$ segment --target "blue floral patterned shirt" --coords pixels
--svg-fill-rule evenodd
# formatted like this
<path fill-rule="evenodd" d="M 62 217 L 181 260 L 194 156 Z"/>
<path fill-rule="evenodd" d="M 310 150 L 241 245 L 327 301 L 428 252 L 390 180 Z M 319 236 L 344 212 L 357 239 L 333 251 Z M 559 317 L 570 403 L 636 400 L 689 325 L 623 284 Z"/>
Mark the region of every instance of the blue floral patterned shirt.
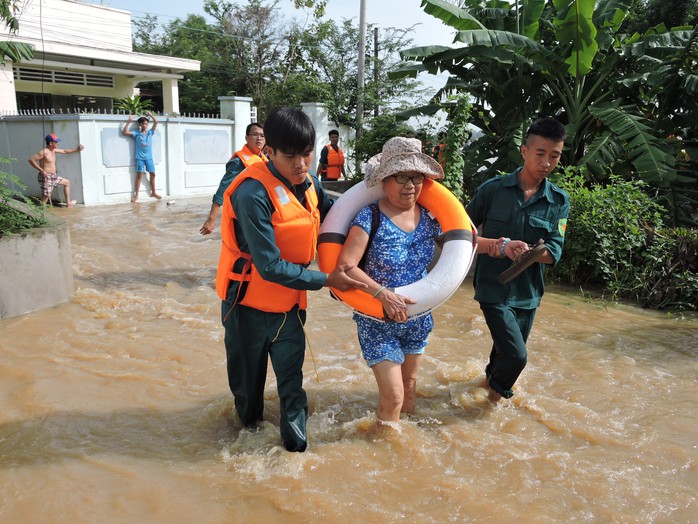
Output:
<path fill-rule="evenodd" d="M 437 221 L 429 215 L 426 209 L 418 206 L 421 212 L 420 221 L 417 228 L 412 232 L 408 233 L 398 227 L 386 216 L 381 211 L 380 216 L 380 223 L 373 240 L 369 247 L 364 270 L 369 276 L 382 285 L 391 288 L 407 285 L 417 281 L 425 276 L 428 266 L 434 255 L 434 238 L 441 234 L 441 229 Z M 370 235 L 372 212 L 370 207 L 365 207 L 359 213 L 351 225 L 360 227 Z"/>

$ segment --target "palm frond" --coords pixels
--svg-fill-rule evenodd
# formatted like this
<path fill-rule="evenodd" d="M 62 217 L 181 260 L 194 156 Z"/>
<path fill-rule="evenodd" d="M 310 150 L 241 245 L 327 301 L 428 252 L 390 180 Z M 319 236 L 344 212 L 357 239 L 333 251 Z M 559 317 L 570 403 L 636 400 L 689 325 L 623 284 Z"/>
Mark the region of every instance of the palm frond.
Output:
<path fill-rule="evenodd" d="M 617 137 L 640 178 L 647 182 L 662 186 L 667 186 L 676 179 L 676 173 L 673 157 L 664 151 L 662 141 L 653 135 L 650 124 L 643 117 L 632 113 L 632 108 L 605 106 L 603 107 L 590 107 L 589 111 L 605 125 Z"/>

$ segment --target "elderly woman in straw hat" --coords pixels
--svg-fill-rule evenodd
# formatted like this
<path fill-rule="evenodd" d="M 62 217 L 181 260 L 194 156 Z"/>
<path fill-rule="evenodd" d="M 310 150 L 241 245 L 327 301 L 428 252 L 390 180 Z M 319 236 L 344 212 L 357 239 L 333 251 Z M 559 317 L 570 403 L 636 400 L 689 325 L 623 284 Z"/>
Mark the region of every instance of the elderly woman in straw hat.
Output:
<path fill-rule="evenodd" d="M 425 351 L 428 335 L 434 327 L 431 314 L 412 319 L 407 319 L 407 304 L 415 302 L 390 290 L 395 287 L 410 284 L 422 278 L 434 254 L 434 240 L 441 232 L 439 224 L 417 202 L 425 178 L 441 179 L 444 172 L 436 160 L 422 152 L 422 144 L 418 139 L 395 137 L 385 143 L 381 153 L 370 159 L 365 170 L 365 182 L 368 187 L 382 184 L 383 196 L 375 203 L 361 210 L 352 224 L 338 261 L 339 264 L 356 264 L 347 274 L 367 284 L 368 288 L 363 291 L 380 300 L 390 322 L 355 314 L 359 341 L 364 359 L 374 372 L 379 391 L 378 422 L 398 428 L 400 413 L 413 413 L 416 400 L 416 383 L 421 354 Z"/>

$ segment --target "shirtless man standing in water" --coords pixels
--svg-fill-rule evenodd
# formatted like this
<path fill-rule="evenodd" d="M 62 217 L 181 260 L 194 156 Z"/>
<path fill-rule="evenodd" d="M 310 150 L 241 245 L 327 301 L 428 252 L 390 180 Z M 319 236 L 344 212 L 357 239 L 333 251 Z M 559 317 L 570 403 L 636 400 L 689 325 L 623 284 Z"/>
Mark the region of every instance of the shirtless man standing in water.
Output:
<path fill-rule="evenodd" d="M 61 141 L 55 134 L 49 134 L 45 136 L 46 147 L 35 154 L 28 161 L 31 166 L 39 171 L 38 180 L 41 188 L 42 196 L 42 203 L 46 204 L 49 200 L 52 192 L 55 187 L 59 185 L 63 185 L 66 202 L 67 207 L 74 207 L 76 201 L 70 199 L 70 181 L 57 175 L 56 162 L 55 153 L 66 154 L 80 152 L 85 148 L 81 144 L 72 150 L 58 148 L 58 142 Z"/>

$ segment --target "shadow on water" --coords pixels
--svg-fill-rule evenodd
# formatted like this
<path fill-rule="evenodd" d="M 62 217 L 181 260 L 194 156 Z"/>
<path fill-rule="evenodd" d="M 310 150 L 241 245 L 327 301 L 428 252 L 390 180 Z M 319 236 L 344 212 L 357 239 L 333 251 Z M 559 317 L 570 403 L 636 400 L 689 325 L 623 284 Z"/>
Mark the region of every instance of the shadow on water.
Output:
<path fill-rule="evenodd" d="M 171 411 L 143 408 L 138 408 L 106 412 L 90 412 L 62 411 L 31 419 L 6 422 L 0 425 L 0 467 L 8 468 L 53 462 L 68 458 L 106 454 L 116 454 L 139 458 L 162 460 L 195 461 L 211 459 L 220 452 L 220 439 L 235 438 L 242 428 L 235 425 L 236 416 L 223 416 L 231 412 L 232 402 L 229 396 L 218 396 L 185 410 Z"/>
<path fill-rule="evenodd" d="M 275 390 L 265 403 L 265 416 L 259 436 L 243 427 L 235 412 L 231 394 L 224 394 L 209 398 L 187 409 L 171 411 L 148 408 L 136 408 L 105 412 L 93 411 L 60 411 L 26 420 L 16 420 L 0 424 L 0 468 L 7 469 L 59 462 L 63 460 L 102 455 L 118 455 L 132 458 L 177 463 L 191 463 L 220 459 L 222 450 L 245 454 L 263 452 L 282 444 L 279 434 L 278 398 Z M 370 435 L 377 392 L 362 389 L 355 398 L 341 400 L 334 392 L 306 387 L 309 397 L 308 437 L 311 448 L 339 442 L 362 440 Z M 417 400 L 424 404 L 418 415 L 405 418 L 402 422 L 424 431 L 437 430 L 445 426 L 475 422 L 497 407 L 483 399 L 478 406 L 461 406 L 451 403 L 447 392 L 442 391 Z M 429 408 L 439 404 L 438 415 Z"/>
<path fill-rule="evenodd" d="M 187 268 L 171 268 L 154 270 L 146 269 L 134 272 L 105 272 L 87 276 L 74 276 L 74 281 L 88 283 L 97 287 L 109 289 L 110 288 L 127 286 L 131 284 L 145 284 L 153 286 L 164 286 L 170 283 L 174 283 L 184 288 L 192 288 L 207 287 L 215 290 L 216 268 L 201 268 L 197 269 Z"/>

